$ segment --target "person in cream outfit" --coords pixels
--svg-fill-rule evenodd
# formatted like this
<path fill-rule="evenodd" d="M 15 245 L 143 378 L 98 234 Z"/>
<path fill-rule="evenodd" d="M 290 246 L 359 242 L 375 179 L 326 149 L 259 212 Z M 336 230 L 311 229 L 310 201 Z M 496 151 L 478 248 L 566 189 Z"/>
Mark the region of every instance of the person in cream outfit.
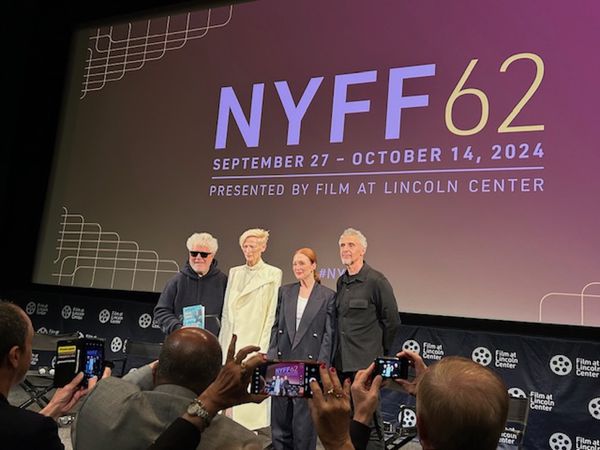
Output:
<path fill-rule="evenodd" d="M 224 303 L 219 341 L 226 348 L 234 333 L 237 335 L 237 347 L 242 348 L 249 345 L 260 345 L 260 352 L 264 353 L 268 352 L 271 331 L 275 318 L 277 304 L 278 292 L 282 279 L 282 270 L 267 264 L 262 259 L 262 254 L 266 249 L 269 236 L 268 231 L 261 229 L 249 229 L 240 236 L 239 242 L 247 264 L 230 268 Z M 266 401 L 259 404 L 247 404 L 234 407 L 231 416 L 234 420 L 249 429 L 256 430 L 270 426 L 270 403 Z"/>

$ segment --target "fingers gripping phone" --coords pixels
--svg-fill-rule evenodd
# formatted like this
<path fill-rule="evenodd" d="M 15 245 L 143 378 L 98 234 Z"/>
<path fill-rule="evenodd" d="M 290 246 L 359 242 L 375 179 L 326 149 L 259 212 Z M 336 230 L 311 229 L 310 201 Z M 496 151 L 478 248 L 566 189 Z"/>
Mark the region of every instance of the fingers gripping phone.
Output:
<path fill-rule="evenodd" d="M 312 397 L 312 391 L 310 387 L 310 380 L 315 379 L 321 386 L 319 367 L 319 363 L 306 361 L 269 361 L 256 368 L 253 374 L 251 386 L 251 393 L 260 394 L 266 394 L 277 397 L 291 397 L 304 398 Z"/>
<path fill-rule="evenodd" d="M 395 379 L 408 379 L 408 374 L 409 360 L 405 358 L 389 357 L 379 357 L 375 359 L 375 367 L 374 376 L 381 375 L 384 379 L 388 378 Z"/>

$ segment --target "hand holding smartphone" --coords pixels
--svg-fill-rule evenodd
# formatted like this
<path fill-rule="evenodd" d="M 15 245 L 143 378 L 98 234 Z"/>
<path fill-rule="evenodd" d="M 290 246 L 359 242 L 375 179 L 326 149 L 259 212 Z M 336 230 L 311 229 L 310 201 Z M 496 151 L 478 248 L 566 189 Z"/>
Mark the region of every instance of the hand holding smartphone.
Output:
<path fill-rule="evenodd" d="M 86 388 L 88 384 L 88 380 L 94 376 L 100 378 L 102 374 L 104 366 L 104 340 L 88 338 L 83 338 L 79 339 L 70 339 L 57 342 L 56 365 L 54 379 L 54 387 L 62 387 L 69 383 L 79 372 L 84 372 L 84 377 L 81 383 L 82 387 Z"/>

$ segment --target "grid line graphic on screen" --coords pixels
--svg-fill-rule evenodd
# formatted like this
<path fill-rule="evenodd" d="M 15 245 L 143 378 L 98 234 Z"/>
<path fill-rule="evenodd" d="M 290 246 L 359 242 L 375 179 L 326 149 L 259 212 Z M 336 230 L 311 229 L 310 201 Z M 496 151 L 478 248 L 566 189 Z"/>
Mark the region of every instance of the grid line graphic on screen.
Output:
<path fill-rule="evenodd" d="M 84 98 L 88 92 L 101 90 L 109 82 L 121 80 L 127 72 L 141 70 L 148 61 L 154 61 L 162 59 L 168 51 L 181 49 L 190 41 L 205 37 L 210 30 L 225 27 L 231 20 L 234 6 L 229 6 L 227 17 L 219 17 L 218 12 L 224 9 L 199 11 L 147 20 L 123 25 L 111 26 L 106 29 L 100 27 L 96 29 L 96 33 L 89 37 L 88 55 L 85 65 L 80 99 Z"/>
<path fill-rule="evenodd" d="M 142 286 L 151 281 L 153 290 L 156 290 L 158 274 L 173 274 L 179 272 L 179 265 L 174 260 L 160 259 L 157 251 L 140 249 L 138 242 L 130 240 L 122 240 L 119 234 L 113 231 L 104 231 L 99 223 L 87 222 L 83 215 L 69 213 L 67 208 L 63 206 L 59 234 L 56 248 L 57 256 L 54 262 L 59 271 L 52 274 L 57 280 L 57 285 L 65 285 L 128 290 L 136 290 L 136 282 Z"/>
<path fill-rule="evenodd" d="M 543 322 L 543 315 L 544 303 L 553 297 L 557 299 L 559 303 L 562 303 L 569 307 L 573 305 L 573 300 L 579 299 L 580 317 L 580 325 L 586 325 L 586 317 L 585 310 L 586 301 L 593 301 L 600 302 L 600 282 L 590 282 L 583 287 L 580 293 L 550 292 L 543 296 L 539 303 L 539 322 Z M 588 292 L 592 290 L 592 286 L 596 287 L 598 294 L 595 294 Z"/>

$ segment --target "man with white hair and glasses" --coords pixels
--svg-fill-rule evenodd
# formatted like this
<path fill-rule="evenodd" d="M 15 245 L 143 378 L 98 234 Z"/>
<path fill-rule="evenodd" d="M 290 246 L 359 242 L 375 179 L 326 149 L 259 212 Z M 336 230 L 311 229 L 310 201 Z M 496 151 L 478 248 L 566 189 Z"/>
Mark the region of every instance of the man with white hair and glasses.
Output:
<path fill-rule="evenodd" d="M 187 240 L 188 258 L 183 269 L 168 281 L 162 293 L 154 310 L 154 317 L 163 332 L 167 335 L 183 326 L 183 311 L 186 306 L 203 305 L 206 319 L 205 328 L 218 336 L 220 329 L 220 321 L 227 282 L 227 276 L 219 269 L 215 255 L 218 249 L 218 241 L 210 233 L 193 233 Z"/>

